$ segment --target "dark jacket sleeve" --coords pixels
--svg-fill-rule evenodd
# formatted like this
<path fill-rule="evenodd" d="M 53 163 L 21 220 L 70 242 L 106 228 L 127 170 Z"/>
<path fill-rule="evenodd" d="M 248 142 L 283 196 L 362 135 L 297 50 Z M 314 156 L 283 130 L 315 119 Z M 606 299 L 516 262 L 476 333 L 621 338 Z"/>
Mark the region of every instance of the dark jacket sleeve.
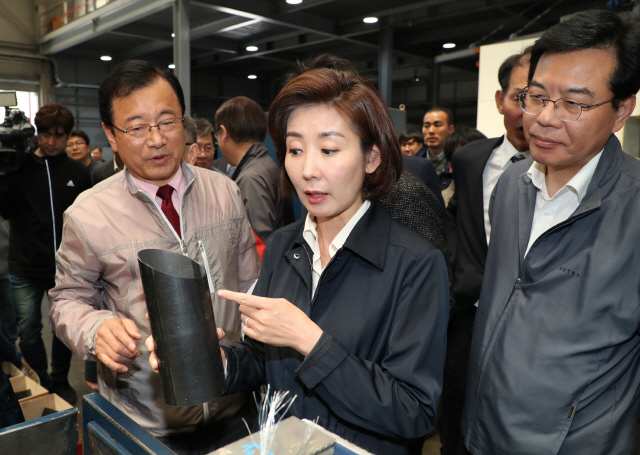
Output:
<path fill-rule="evenodd" d="M 350 354 L 342 344 L 326 332 L 296 371 L 307 388 L 312 389 L 327 405 L 339 417 L 362 428 L 384 435 L 411 439 L 423 436 L 434 428 L 437 418 L 437 409 L 442 385 L 449 303 L 447 271 L 442 254 L 435 250 L 415 264 L 408 276 L 403 277 L 400 285 L 401 293 L 393 317 L 393 327 L 388 340 L 386 358 L 379 364 L 358 358 Z"/>
<path fill-rule="evenodd" d="M 265 345 L 246 336 L 243 341 L 234 343 L 230 346 L 221 346 L 225 353 L 227 364 L 226 384 L 227 388 L 226 394 L 255 391 L 259 386 L 266 383 L 265 354 Z M 273 263 L 270 259 L 270 241 L 265 251 L 258 281 L 253 291 L 253 295 L 267 296 L 267 290 L 273 271 Z"/>
<path fill-rule="evenodd" d="M 0 175 L 0 216 L 5 219 L 9 220 L 15 217 L 19 212 L 21 207 L 25 207 L 26 203 L 22 194 L 18 187 L 14 175 L 16 174 L 8 174 L 4 175 Z"/>

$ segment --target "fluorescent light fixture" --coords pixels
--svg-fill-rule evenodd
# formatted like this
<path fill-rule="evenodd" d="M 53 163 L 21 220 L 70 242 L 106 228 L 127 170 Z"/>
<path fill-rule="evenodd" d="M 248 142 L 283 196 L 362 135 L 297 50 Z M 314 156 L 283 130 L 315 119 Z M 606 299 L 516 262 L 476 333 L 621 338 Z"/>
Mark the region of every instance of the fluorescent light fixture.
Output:
<path fill-rule="evenodd" d="M 108 55 L 104 55 L 99 58 L 103 61 L 111 61 L 112 59 L 112 57 Z"/>
<path fill-rule="evenodd" d="M 168 68 L 171 69 L 175 69 L 175 64 L 172 63 L 168 65 Z"/>
<path fill-rule="evenodd" d="M 253 74 L 249 75 L 248 74 L 248 79 L 255 80 L 253 79 L 257 79 L 257 76 Z"/>
<path fill-rule="evenodd" d="M 294 4 L 298 4 L 302 3 L 302 0 L 286 0 L 286 3 L 296 5 Z"/>
<path fill-rule="evenodd" d="M 444 45 L 443 43 L 443 48 L 447 49 L 451 49 L 456 47 L 456 44 L 454 43 L 445 43 Z"/>
<path fill-rule="evenodd" d="M 371 24 L 379 22 L 377 17 L 365 17 L 363 20 L 364 23 Z"/>
<path fill-rule="evenodd" d="M 258 51 L 258 47 L 254 45 L 251 45 L 246 47 L 246 50 L 252 52 Z"/>

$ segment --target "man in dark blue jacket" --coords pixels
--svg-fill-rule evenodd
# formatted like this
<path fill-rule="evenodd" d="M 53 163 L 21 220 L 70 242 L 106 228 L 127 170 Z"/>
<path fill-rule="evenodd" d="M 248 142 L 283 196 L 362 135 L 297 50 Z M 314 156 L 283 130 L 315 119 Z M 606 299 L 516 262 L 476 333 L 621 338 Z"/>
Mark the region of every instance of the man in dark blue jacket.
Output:
<path fill-rule="evenodd" d="M 518 162 L 505 172 L 496 186 L 490 210 L 492 225 L 491 239 L 473 334 L 465 408 L 462 424 L 465 446 L 473 455 L 533 454 L 636 455 L 640 406 L 640 268 L 636 252 L 640 239 L 640 162 L 624 153 L 614 133 L 620 131 L 636 106 L 636 94 L 640 88 L 640 21 L 599 9 L 578 13 L 547 31 L 532 47 L 528 89 L 518 97 L 525 114 L 522 121 L 534 163 Z"/>

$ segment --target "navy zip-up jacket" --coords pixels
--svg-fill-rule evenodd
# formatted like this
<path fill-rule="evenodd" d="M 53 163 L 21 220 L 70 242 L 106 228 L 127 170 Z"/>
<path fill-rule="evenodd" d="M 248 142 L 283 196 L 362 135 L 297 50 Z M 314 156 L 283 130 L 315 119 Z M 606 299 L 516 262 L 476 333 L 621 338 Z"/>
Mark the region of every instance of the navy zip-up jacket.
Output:
<path fill-rule="evenodd" d="M 337 252 L 322 274 L 315 296 L 312 301 L 311 249 L 302 237 L 304 219 L 277 231 L 270 238 L 263 260 L 260 276 L 254 294 L 269 297 L 285 298 L 306 313 L 325 332 L 306 358 L 293 349 L 275 347 L 249 340 L 224 348 L 228 361 L 227 377 L 228 393 L 253 390 L 261 384 L 270 384 L 272 390 L 289 390 L 291 396 L 298 395 L 288 414 L 313 420 L 317 417 L 321 426 L 375 454 L 421 454 L 422 437 L 434 427 L 442 382 L 449 304 L 447 271 L 442 254 L 429 241 L 391 219 L 390 215 L 379 202 L 374 202 L 356 225 L 342 248 Z"/>

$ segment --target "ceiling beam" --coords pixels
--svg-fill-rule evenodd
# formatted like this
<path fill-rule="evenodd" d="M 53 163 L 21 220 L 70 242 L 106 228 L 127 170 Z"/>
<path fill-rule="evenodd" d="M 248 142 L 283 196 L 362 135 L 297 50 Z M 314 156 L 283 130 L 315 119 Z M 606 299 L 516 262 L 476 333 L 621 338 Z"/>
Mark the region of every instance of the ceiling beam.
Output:
<path fill-rule="evenodd" d="M 100 35 L 164 9 L 171 7 L 175 0 L 131 0 L 126 2 L 122 1 L 113 2 L 74 21 L 63 26 L 58 29 L 43 36 L 40 40 L 40 49 L 43 54 L 55 54 Z"/>
<path fill-rule="evenodd" d="M 313 16 L 303 12 L 291 13 L 284 15 L 278 15 L 276 6 L 263 0 L 243 0 L 241 3 L 236 0 L 216 0 L 215 4 L 198 1 L 191 1 L 192 7 L 243 17 L 250 19 L 257 19 L 271 24 L 295 28 L 309 32 L 314 32 L 334 35 L 335 31 L 335 24 L 331 21 L 318 16 Z"/>
<path fill-rule="evenodd" d="M 191 29 L 191 39 L 194 40 L 210 36 L 212 34 L 228 32 L 240 28 L 252 25 L 260 21 L 256 19 L 248 19 L 237 16 L 233 16 L 195 27 Z"/>
<path fill-rule="evenodd" d="M 228 40 L 222 40 L 218 38 L 213 39 L 207 39 L 213 34 L 227 31 L 253 24 L 257 20 L 248 20 L 236 16 L 232 16 L 227 18 L 195 27 L 190 30 L 190 35 L 192 46 L 206 49 L 217 52 L 234 54 L 238 53 L 236 44 Z M 126 59 L 139 57 L 149 53 L 173 47 L 173 40 L 164 37 L 169 36 L 168 32 L 162 32 L 147 30 L 139 30 L 138 33 L 130 33 L 117 30 L 110 33 L 132 36 L 142 39 L 152 39 L 154 40 L 129 49 L 125 52 L 119 54 L 120 58 Z M 193 42 L 198 40 L 198 44 Z"/>
<path fill-rule="evenodd" d="M 302 10 L 319 6 L 330 3 L 336 2 L 338 0 L 307 0 L 302 3 L 297 5 L 291 5 L 286 3 L 278 5 L 278 13 L 286 14 L 292 12 L 297 12 Z"/>
<path fill-rule="evenodd" d="M 272 24 L 297 29 L 301 34 L 310 33 L 324 36 L 323 41 L 339 40 L 356 44 L 377 50 L 379 49 L 379 45 L 355 39 L 350 33 L 342 34 L 337 34 L 335 24 L 332 22 L 320 17 L 303 13 L 277 14 L 272 3 L 268 3 L 263 0 L 242 0 L 242 10 L 238 9 L 238 0 L 216 0 L 216 5 L 199 1 L 191 1 L 192 8 L 201 8 L 207 10 L 254 19 L 259 19 Z M 380 26 L 373 26 L 367 33 L 378 31 Z M 402 54 L 416 56 L 410 53 L 399 51 Z M 353 36 L 359 35 L 364 32 L 358 31 Z M 429 0 L 442 2 L 452 0 Z M 256 56 L 256 52 L 250 55 Z M 394 53 L 399 52 L 394 49 Z"/>

